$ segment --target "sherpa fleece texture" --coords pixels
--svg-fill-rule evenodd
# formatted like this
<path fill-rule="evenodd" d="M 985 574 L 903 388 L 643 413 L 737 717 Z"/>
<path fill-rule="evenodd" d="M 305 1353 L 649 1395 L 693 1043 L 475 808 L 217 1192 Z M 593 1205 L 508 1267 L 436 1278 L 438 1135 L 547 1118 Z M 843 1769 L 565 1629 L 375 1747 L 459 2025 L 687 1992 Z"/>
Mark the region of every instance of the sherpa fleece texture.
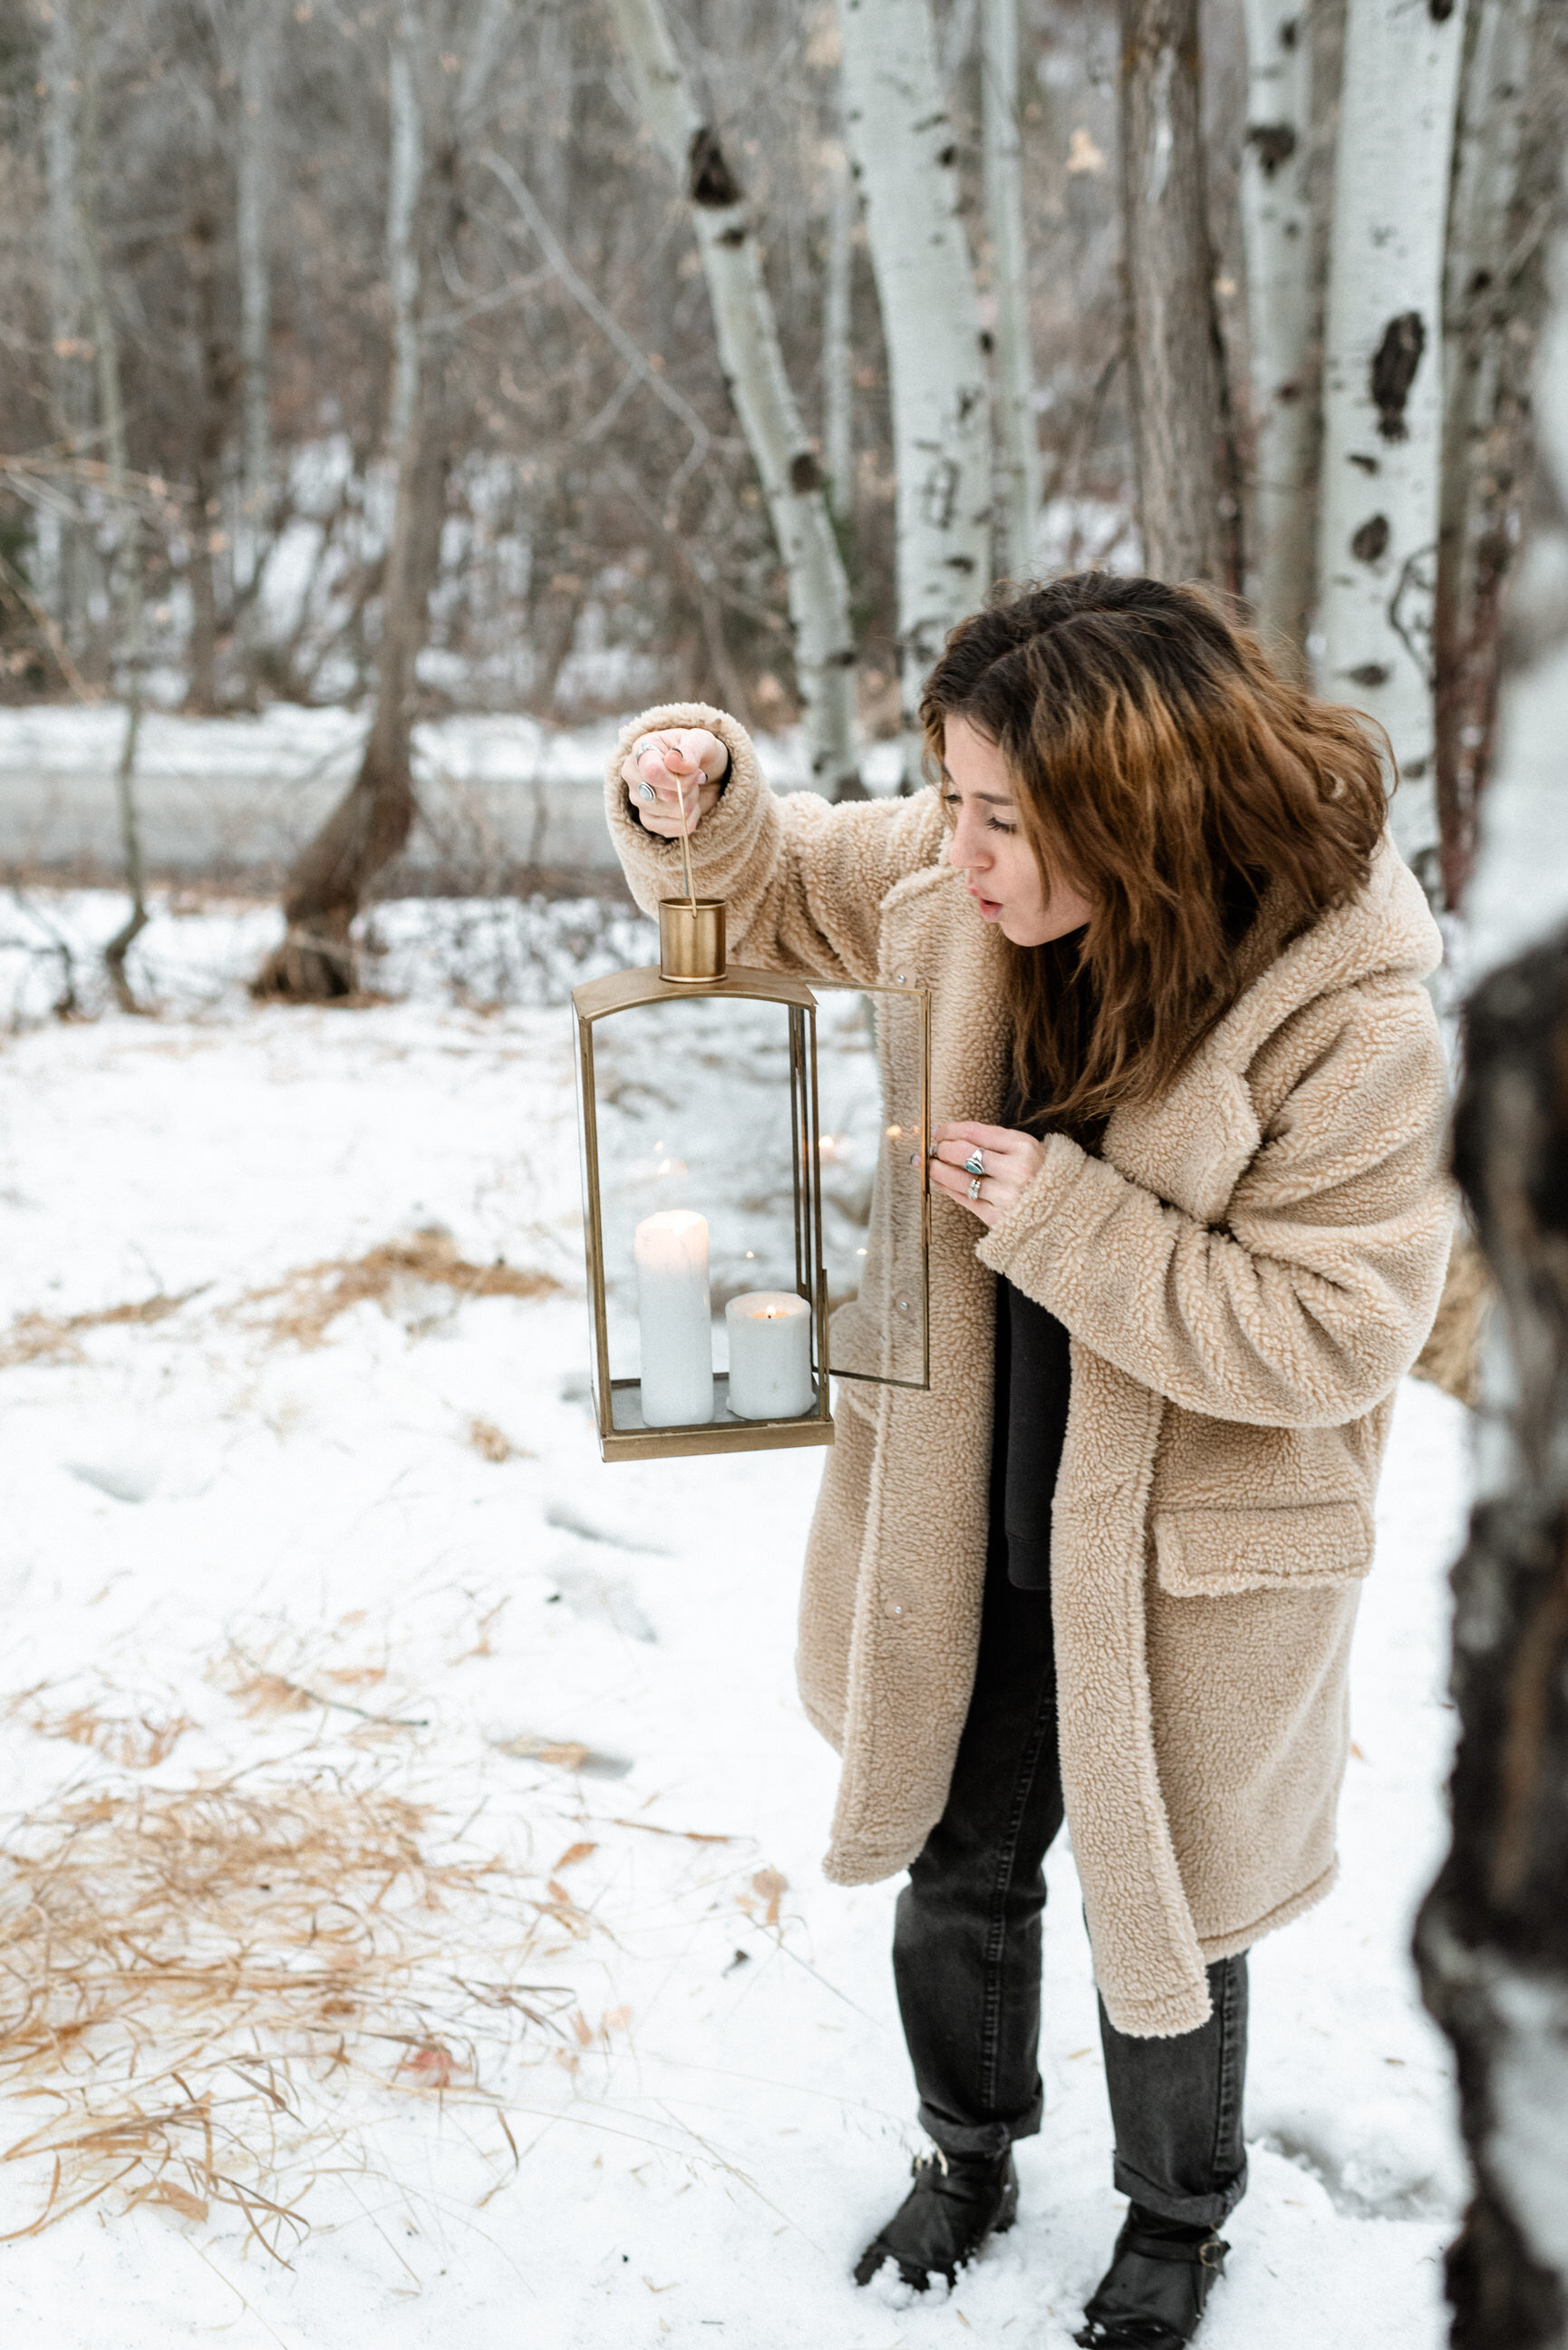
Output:
<path fill-rule="evenodd" d="M 1053 1517 L 1052 1575 L 1065 1804 L 1102 1994 L 1119 2030 L 1150 2037 L 1188 2032 L 1207 2018 L 1206 1961 L 1244 1949 L 1323 1897 L 1334 1873 L 1334 1815 L 1347 1746 L 1346 1664 L 1360 1582 L 1372 1559 L 1374 1492 L 1396 1385 L 1418 1353 L 1438 1302 L 1452 1213 L 1439 1163 L 1446 1076 L 1424 978 L 1440 961 L 1440 940 L 1419 888 L 1386 840 L 1361 895 L 1275 951 L 1262 946 L 1238 1000 L 1163 1097 L 1112 1116 L 1098 1159 L 1059 1135 L 1013 1211 L 989 1232 L 940 1195 L 932 1207 L 929 1393 L 845 1386 L 805 1562 L 797 1672 L 806 1712 L 844 1757 L 826 1873 L 844 1884 L 880 1879 L 909 1864 L 941 1813 L 972 1686 L 986 1545 L 995 1274 L 1002 1274 L 1064 1321 L 1072 1338 L 1072 1400 Z M 726 899 L 736 962 L 857 983 L 897 978 L 931 990 L 933 1117 L 996 1121 L 1009 1059 L 996 940 L 943 858 L 947 837 L 934 795 L 834 807 L 814 794 L 772 795 L 743 728 L 717 709 L 687 703 L 653 708 L 628 728 L 608 768 L 608 823 L 634 894 L 646 910 L 680 890 L 680 852 L 637 825 L 618 770 L 633 736 L 663 726 L 707 726 L 730 748 L 730 782 L 692 840 L 701 889 Z M 874 1202 L 861 1325 L 888 1315 L 913 1242 L 884 1201 Z"/>

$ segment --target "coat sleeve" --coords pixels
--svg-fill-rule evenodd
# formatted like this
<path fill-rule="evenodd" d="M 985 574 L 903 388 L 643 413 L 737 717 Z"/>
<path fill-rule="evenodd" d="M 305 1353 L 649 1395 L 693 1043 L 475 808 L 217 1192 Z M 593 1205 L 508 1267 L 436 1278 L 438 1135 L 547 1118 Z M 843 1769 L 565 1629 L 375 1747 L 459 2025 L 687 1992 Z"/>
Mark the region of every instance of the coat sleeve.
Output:
<path fill-rule="evenodd" d="M 1284 1428 L 1340 1425 L 1368 1411 L 1389 1393 L 1419 1353 L 1438 1302 L 1451 1230 L 1451 1198 L 1440 1164 L 1447 1084 L 1436 1022 L 1424 991 L 1407 985 L 1389 993 L 1357 986 L 1334 999 L 1332 1041 L 1322 1036 L 1272 1117 L 1217 1228 L 1203 1224 L 1059 1135 L 1047 1141 L 1045 1163 L 1018 1203 L 979 1245 L 981 1260 L 1057 1315 L 1075 1339 L 1184 1409 L 1232 1421 Z"/>
<path fill-rule="evenodd" d="M 726 713 L 702 703 L 656 705 L 622 729 L 607 771 L 607 813 L 612 841 L 638 905 L 652 915 L 660 899 L 684 895 L 680 846 L 642 830 L 618 770 L 636 736 L 667 727 L 705 727 L 724 741 L 732 762 L 724 794 L 691 837 L 693 879 L 701 892 L 725 899 L 731 949 L 753 966 L 864 984 L 877 978 L 881 901 L 899 879 L 937 860 L 945 831 L 934 794 L 928 789 L 908 798 L 832 805 L 812 791 L 776 796 L 767 785 L 747 731 Z"/>

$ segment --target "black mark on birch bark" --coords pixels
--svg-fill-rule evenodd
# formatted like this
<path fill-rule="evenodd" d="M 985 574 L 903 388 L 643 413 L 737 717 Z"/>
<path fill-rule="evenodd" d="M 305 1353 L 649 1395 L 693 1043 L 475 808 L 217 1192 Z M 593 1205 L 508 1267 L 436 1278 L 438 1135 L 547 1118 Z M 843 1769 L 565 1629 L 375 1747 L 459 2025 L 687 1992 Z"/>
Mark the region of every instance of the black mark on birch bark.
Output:
<path fill-rule="evenodd" d="M 1287 124 L 1258 124 L 1248 127 L 1245 142 L 1255 149 L 1265 178 L 1272 180 L 1280 166 L 1295 152 L 1298 138 L 1293 128 Z"/>
<path fill-rule="evenodd" d="M 1410 311 L 1390 319 L 1371 365 L 1370 379 L 1371 396 L 1379 414 L 1379 432 L 1386 441 L 1401 441 L 1409 437 L 1404 411 L 1425 348 L 1426 330 L 1419 312 Z"/>
<path fill-rule="evenodd" d="M 741 202 L 741 189 L 731 171 L 717 133 L 705 124 L 693 132 L 689 151 L 688 188 L 691 202 L 704 209 L 723 209 Z"/>
<path fill-rule="evenodd" d="M 1386 553 L 1391 535 L 1390 525 L 1386 515 L 1376 515 L 1363 523 L 1354 535 L 1350 543 L 1352 555 L 1358 560 L 1369 564 L 1376 563 Z"/>

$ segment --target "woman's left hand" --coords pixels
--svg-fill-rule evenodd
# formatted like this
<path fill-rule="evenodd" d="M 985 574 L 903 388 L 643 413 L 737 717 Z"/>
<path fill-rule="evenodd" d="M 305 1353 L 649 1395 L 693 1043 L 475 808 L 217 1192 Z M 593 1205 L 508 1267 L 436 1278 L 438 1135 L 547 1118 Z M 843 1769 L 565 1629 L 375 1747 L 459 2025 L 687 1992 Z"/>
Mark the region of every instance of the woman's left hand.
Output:
<path fill-rule="evenodd" d="M 1045 1147 L 1033 1136 L 989 1125 L 962 1121 L 941 1123 L 933 1128 L 930 1177 L 933 1187 L 969 1210 L 987 1226 L 994 1225 L 1010 1211 L 1044 1163 Z M 971 1160 L 978 1156 L 981 1170 L 977 1178 Z"/>

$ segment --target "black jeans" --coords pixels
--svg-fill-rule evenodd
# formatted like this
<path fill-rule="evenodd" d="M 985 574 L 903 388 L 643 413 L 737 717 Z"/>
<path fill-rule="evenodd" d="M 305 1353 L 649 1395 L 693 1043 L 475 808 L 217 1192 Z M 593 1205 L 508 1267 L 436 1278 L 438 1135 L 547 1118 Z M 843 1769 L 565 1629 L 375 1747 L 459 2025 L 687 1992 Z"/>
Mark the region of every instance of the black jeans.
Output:
<path fill-rule="evenodd" d="M 1040 2127 L 1044 2098 L 1038 2067 L 1044 1855 L 1064 1822 L 1049 1595 L 1009 1585 L 1003 1544 L 994 1544 L 988 1571 L 976 1682 L 945 1812 L 913 1866 L 898 1902 L 893 1960 L 901 2014 L 919 2092 L 920 2123 L 935 2143 L 950 2154 L 995 2156 Z M 1115 2186 L 1140 2206 L 1171 2220 L 1217 2227 L 1241 2199 L 1247 2180 L 1241 2116 L 1247 2022 L 1246 1954 L 1210 1965 L 1211 2017 L 1199 2030 L 1169 2038 L 1137 2038 L 1119 2033 L 1100 2006 L 1100 2026 L 1116 2143 Z"/>

